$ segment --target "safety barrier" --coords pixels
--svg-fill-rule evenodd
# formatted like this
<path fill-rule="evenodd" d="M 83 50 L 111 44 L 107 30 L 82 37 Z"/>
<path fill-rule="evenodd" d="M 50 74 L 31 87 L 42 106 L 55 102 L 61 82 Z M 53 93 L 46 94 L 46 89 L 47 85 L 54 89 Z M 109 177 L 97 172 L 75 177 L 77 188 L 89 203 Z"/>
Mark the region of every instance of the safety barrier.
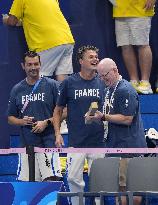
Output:
<path fill-rule="evenodd" d="M 128 153 L 141 154 L 158 153 L 158 148 L 42 148 L 30 146 L 29 146 L 25 148 L 16 148 L 4 149 L 0 149 L 0 155 L 4 155 L 16 153 L 26 153 L 28 154 L 29 168 L 29 181 L 35 181 L 35 153 L 91 153 L 96 154 L 100 153 L 111 154 L 126 154 Z"/>

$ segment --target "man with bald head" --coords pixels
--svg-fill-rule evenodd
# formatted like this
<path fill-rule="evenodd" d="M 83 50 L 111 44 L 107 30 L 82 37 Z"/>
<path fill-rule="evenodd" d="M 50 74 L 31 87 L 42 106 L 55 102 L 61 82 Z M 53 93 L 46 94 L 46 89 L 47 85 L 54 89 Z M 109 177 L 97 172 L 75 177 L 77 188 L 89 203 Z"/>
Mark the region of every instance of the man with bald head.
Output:
<path fill-rule="evenodd" d="M 102 120 L 104 123 L 105 132 L 104 135 L 106 142 L 106 147 L 111 148 L 139 148 L 146 147 L 146 143 L 145 139 L 143 126 L 140 114 L 140 110 L 139 99 L 138 95 L 136 91 L 130 83 L 124 79 L 122 77 L 119 73 L 116 63 L 112 59 L 106 58 L 99 62 L 97 68 L 98 74 L 101 80 L 103 80 L 106 86 L 105 93 L 103 108 L 102 112 L 98 111 L 96 112 L 94 117 L 89 117 L 88 115 L 89 120 Z M 125 191 L 126 183 L 126 174 L 127 162 L 126 158 L 132 157 L 137 155 L 127 154 L 126 156 L 122 154 L 117 156 L 124 158 L 120 164 L 120 178 L 119 182 L 121 191 Z M 142 198 L 138 197 L 135 200 L 135 205 L 140 204 Z M 124 200 L 122 205 L 126 204 L 126 200 Z"/>
<path fill-rule="evenodd" d="M 97 67 L 98 75 L 104 82 L 106 86 L 104 103 L 102 112 L 97 111 L 94 117 L 95 118 L 99 119 L 104 121 L 106 128 L 108 128 L 107 137 L 105 133 L 107 147 L 126 147 L 130 148 L 135 147 L 146 147 L 146 144 L 144 135 L 144 131 L 140 114 L 139 103 L 139 98 L 137 93 L 130 83 L 124 79 L 122 77 L 119 73 L 116 63 L 112 59 L 106 58 L 101 60 Z"/>

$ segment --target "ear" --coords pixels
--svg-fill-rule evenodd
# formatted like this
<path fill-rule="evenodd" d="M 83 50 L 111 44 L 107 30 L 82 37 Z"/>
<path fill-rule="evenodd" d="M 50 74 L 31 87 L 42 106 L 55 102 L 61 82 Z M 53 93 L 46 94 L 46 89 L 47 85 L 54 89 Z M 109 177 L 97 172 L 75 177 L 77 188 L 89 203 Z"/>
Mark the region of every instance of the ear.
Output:
<path fill-rule="evenodd" d="M 21 63 L 22 69 L 25 70 L 25 68 L 24 63 Z"/>
<path fill-rule="evenodd" d="M 114 67 L 113 69 L 115 73 L 118 73 L 118 71 L 117 67 Z"/>
<path fill-rule="evenodd" d="M 81 59 L 79 59 L 79 64 L 82 64 L 83 60 Z"/>

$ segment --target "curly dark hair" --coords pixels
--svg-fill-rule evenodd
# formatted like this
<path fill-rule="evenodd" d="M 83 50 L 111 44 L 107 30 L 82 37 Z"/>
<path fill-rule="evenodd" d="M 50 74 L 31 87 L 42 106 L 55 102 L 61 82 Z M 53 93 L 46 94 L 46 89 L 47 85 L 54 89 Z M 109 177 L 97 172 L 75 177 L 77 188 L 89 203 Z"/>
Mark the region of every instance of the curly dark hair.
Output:
<path fill-rule="evenodd" d="M 77 59 L 78 61 L 83 58 L 84 54 L 87 50 L 91 50 L 95 51 L 98 55 L 99 49 L 97 47 L 89 45 L 85 46 L 83 46 L 78 49 L 77 55 Z"/>
<path fill-rule="evenodd" d="M 34 51 L 29 51 L 31 50 L 27 51 L 24 55 L 24 61 L 25 63 L 25 58 L 28 57 L 29 57 L 33 58 L 37 56 L 39 59 L 40 64 L 41 63 L 39 54 Z"/>

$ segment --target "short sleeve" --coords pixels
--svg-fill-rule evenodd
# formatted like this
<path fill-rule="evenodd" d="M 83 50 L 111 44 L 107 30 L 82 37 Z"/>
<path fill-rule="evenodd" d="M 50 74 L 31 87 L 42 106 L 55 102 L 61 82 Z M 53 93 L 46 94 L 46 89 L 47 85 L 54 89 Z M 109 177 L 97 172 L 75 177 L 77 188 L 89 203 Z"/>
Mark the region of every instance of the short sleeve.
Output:
<path fill-rule="evenodd" d="M 54 103 L 56 106 L 58 96 L 59 94 L 59 82 L 54 80 L 52 85 L 53 87 L 53 97 Z"/>
<path fill-rule="evenodd" d="M 64 106 L 65 107 L 67 103 L 67 95 L 68 81 L 66 78 L 60 85 L 59 88 L 59 93 L 57 101 L 57 105 L 60 106 Z"/>
<path fill-rule="evenodd" d="M 115 103 L 117 103 L 118 110 L 116 111 L 120 114 L 127 116 L 134 116 L 137 110 L 139 101 L 138 96 L 138 95 L 131 91 L 125 90 L 124 91 L 119 93 L 118 91 L 116 101 Z"/>
<path fill-rule="evenodd" d="M 10 14 L 15 16 L 19 19 L 23 19 L 24 7 L 24 0 L 14 0 L 9 13 Z"/>
<path fill-rule="evenodd" d="M 8 104 L 7 115 L 9 116 L 13 116 L 18 117 L 19 116 L 19 112 L 17 107 L 16 104 L 16 93 L 15 86 L 11 91 L 9 100 Z"/>

